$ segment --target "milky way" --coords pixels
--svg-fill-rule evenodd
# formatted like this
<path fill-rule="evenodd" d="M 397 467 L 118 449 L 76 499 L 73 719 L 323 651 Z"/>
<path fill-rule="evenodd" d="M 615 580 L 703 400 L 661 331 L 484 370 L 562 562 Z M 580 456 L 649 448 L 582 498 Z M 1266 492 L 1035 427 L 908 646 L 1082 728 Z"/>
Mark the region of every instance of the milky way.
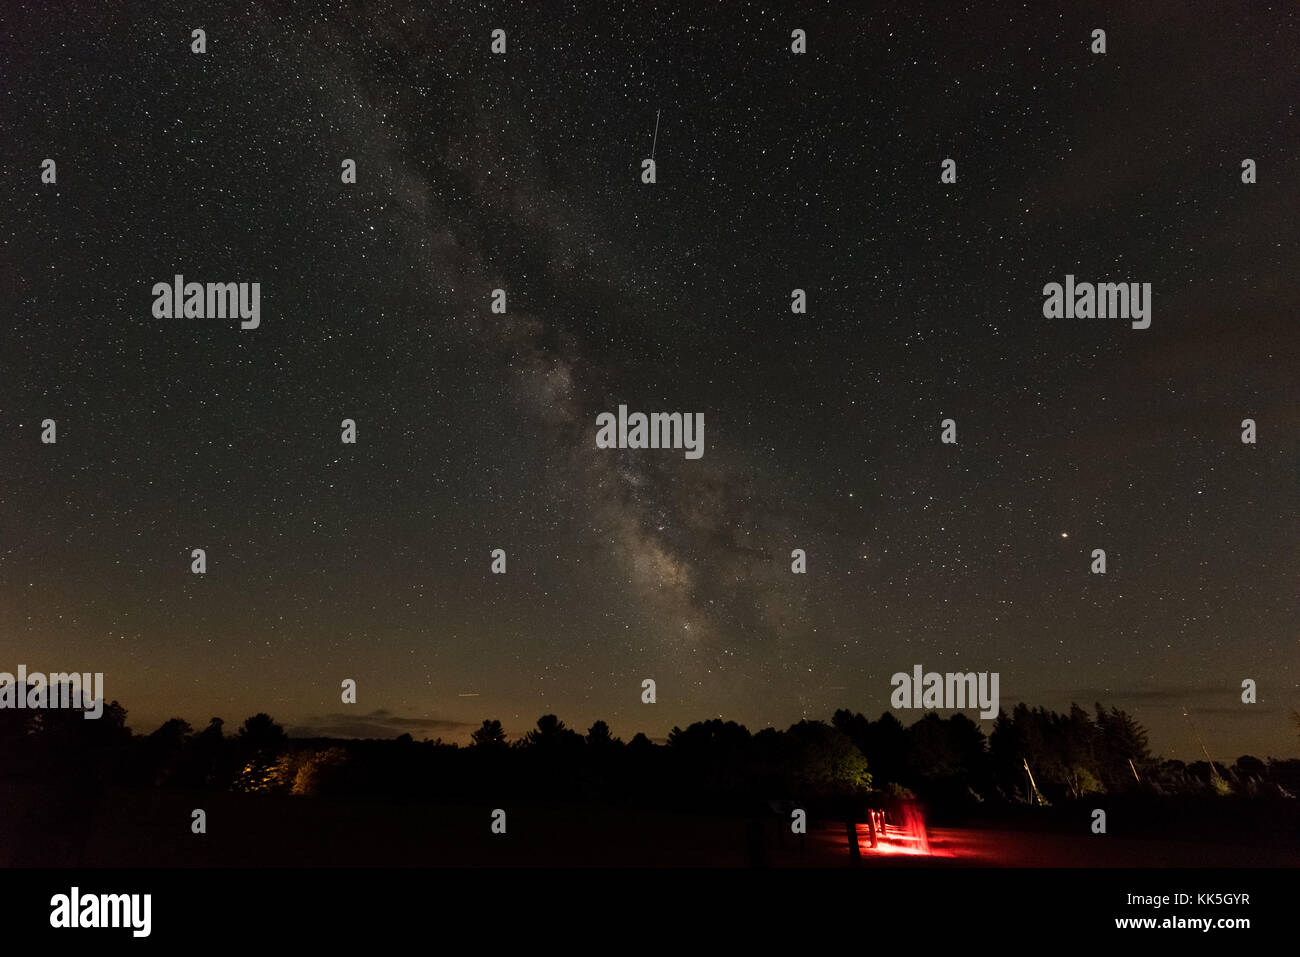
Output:
<path fill-rule="evenodd" d="M 99 671 L 140 732 L 176 713 L 196 724 L 268 710 L 293 729 L 419 730 L 458 740 L 487 716 L 519 734 L 548 711 L 581 728 L 603 717 L 624 737 L 722 714 L 758 729 L 848 708 L 875 716 L 889 707 L 889 675 L 914 667 L 1001 672 L 1004 704 L 1114 703 L 1136 714 L 1165 755 L 1192 756 L 1183 704 L 1200 714 L 1215 757 L 1295 751 L 1286 715 L 1297 703 L 1297 241 L 1294 11 L 1020 10 L 1004 21 L 972 8 L 824 4 L 797 14 L 750 2 L 688 13 L 667 4 L 606 5 L 561 23 L 535 4 L 284 4 L 233 13 L 199 4 L 118 12 L 71 4 L 61 31 L 34 4 L 16 4 L 3 39 L 3 351 L 0 372 L 0 662 Z M 1152 327 L 1138 331 L 1119 319 L 1045 319 L 1042 288 L 1067 276 L 1152 284 Z M 180 272 L 197 281 L 259 281 L 262 323 L 152 317 L 150 287 Z M 595 447 L 596 416 L 619 408 L 704 413 L 706 454 Z M 359 681 L 358 717 L 337 704 L 344 677 Z M 1239 704 L 1241 679 L 1260 680 L 1260 704 Z M 808 54 L 790 53 L 791 28 L 808 30 Z M 1107 575 L 1088 573 L 1092 548 L 1107 550 Z M 207 549 L 208 574 L 189 574 L 194 547 Z M 47 416 L 60 425 L 57 446 L 37 439 Z M 1244 417 L 1259 422 L 1258 445 L 1240 443 Z M 58 160 L 57 186 L 39 182 L 44 158 Z M 508 573 L 489 573 L 491 549 L 507 551 Z M 357 445 L 339 443 L 342 419 L 357 421 Z M 957 445 L 939 443 L 942 419 L 957 421 Z M 1088 50 L 1096 26 L 1109 33 L 1104 57 Z M 808 313 L 791 313 L 791 290 L 807 290 Z M 658 703 L 640 703 L 645 677 L 658 681 Z M 1258 183 L 1240 182 L 1244 157 L 1258 162 Z M 808 574 L 791 574 L 792 550 L 807 552 Z M 207 31 L 207 53 L 190 52 L 193 28 Z M 488 49 L 496 27 L 509 37 L 505 56 Z M 958 181 L 941 183 L 940 162 L 952 157 Z M 507 312 L 491 312 L 492 290 L 506 290 Z M 357 163 L 356 185 L 339 180 L 346 158 Z M 658 182 L 639 180 L 653 148 Z"/>

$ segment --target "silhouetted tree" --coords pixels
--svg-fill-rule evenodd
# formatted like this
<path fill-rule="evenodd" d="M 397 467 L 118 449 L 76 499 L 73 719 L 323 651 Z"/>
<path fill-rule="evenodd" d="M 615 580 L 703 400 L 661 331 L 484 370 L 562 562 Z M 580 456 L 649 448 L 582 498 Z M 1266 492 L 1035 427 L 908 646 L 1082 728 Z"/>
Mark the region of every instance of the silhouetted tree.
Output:
<path fill-rule="evenodd" d="M 865 754 L 869 741 L 870 721 L 860 713 L 853 713 L 846 709 L 839 709 L 834 714 L 832 720 L 832 727 L 844 734 Z"/>
<path fill-rule="evenodd" d="M 884 712 L 876 722 L 868 722 L 865 732 L 865 740 L 860 747 L 867 759 L 876 786 L 881 787 L 888 783 L 908 784 L 908 741 L 907 730 L 892 712 Z"/>
<path fill-rule="evenodd" d="M 568 728 L 554 713 L 539 717 L 535 730 L 529 732 L 526 739 L 530 747 L 548 749 L 566 749 L 581 745 L 583 741 L 582 735 Z"/>
<path fill-rule="evenodd" d="M 500 721 L 495 719 L 485 719 L 480 728 L 471 734 L 471 740 L 474 747 L 489 749 L 503 749 L 506 743 L 506 736 Z"/>
<path fill-rule="evenodd" d="M 223 734 L 224 721 L 218 717 L 212 717 L 206 727 L 191 738 L 189 743 L 187 773 L 193 779 L 189 782 L 196 786 L 223 787 L 229 784 L 234 773 L 233 758 L 229 752 L 228 743 Z"/>
<path fill-rule="evenodd" d="M 1152 760 L 1147 744 L 1147 731 L 1124 712 L 1113 706 L 1108 713 L 1096 702 L 1097 726 L 1101 747 L 1100 774 L 1108 790 L 1113 791 L 1131 790 L 1138 784 L 1134 777 L 1134 768 L 1141 773 Z"/>
<path fill-rule="evenodd" d="M 1061 734 L 1065 783 L 1067 793 L 1070 798 L 1077 799 L 1087 794 L 1104 792 L 1105 788 L 1101 780 L 1098 751 L 1101 746 L 1097 729 L 1087 711 L 1072 701 L 1068 716 L 1061 723 L 1059 729 Z"/>
<path fill-rule="evenodd" d="M 251 791 L 287 790 L 292 784 L 292 776 L 286 763 L 280 761 L 280 754 L 287 741 L 287 736 L 283 728 L 265 713 L 259 713 L 246 719 L 236 736 L 234 746 L 240 763 L 240 767 L 235 785 L 238 790 Z"/>
<path fill-rule="evenodd" d="M 187 754 L 187 747 L 192 731 L 188 722 L 180 718 L 170 718 L 149 736 L 146 742 L 147 757 L 150 775 L 153 784 L 164 784 L 183 774 L 184 769 L 182 763 Z"/>
<path fill-rule="evenodd" d="M 148 737 L 150 741 L 169 750 L 178 750 L 183 747 L 193 730 L 188 722 L 180 718 L 171 718 L 166 721 Z"/>
<path fill-rule="evenodd" d="M 596 720 L 589 729 L 586 738 L 587 745 L 597 748 L 607 747 L 617 744 L 621 744 L 620 740 L 612 736 L 608 724 L 602 720 Z"/>
<path fill-rule="evenodd" d="M 1267 766 L 1264 761 L 1250 755 L 1242 755 L 1236 761 L 1234 767 L 1237 773 L 1244 777 L 1263 777 L 1267 772 Z"/>
<path fill-rule="evenodd" d="M 237 741 L 244 747 L 259 751 L 277 751 L 287 740 L 287 736 L 282 726 L 276 723 L 268 714 L 259 713 L 246 719 L 237 735 Z"/>

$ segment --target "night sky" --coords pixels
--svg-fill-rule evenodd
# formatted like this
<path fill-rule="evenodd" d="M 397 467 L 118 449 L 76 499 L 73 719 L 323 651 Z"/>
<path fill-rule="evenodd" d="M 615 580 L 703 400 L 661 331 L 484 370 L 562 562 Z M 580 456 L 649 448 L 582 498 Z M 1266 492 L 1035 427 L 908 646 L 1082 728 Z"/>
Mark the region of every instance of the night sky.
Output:
<path fill-rule="evenodd" d="M 1300 752 L 1288 712 L 1300 705 L 1299 155 L 1300 16 L 1292 4 L 1026 4 L 993 14 L 986 4 L 336 3 L 61 5 L 19 1 L 0 16 L 0 670 L 97 671 L 140 733 L 176 714 L 196 725 L 268 711 L 295 733 L 466 738 L 487 717 L 515 735 L 550 711 L 580 730 L 602 717 L 624 738 L 720 715 L 756 729 L 849 710 L 880 715 L 895 671 L 999 671 L 1003 705 L 1119 705 L 1148 727 L 1155 753 L 1199 759 L 1185 705 L 1215 759 Z M 705 413 L 705 454 L 595 448 L 597 414 L 628 409 Z M 237 319 L 153 318 L 151 287 L 180 273 L 190 282 L 261 282 L 261 327 L 242 331 Z M 1077 280 L 1152 283 L 1152 320 L 1043 318 L 1043 286 Z M 1240 703 L 1242 679 L 1259 681 L 1258 704 Z M 958 444 L 940 444 L 941 419 L 956 419 Z M 340 704 L 342 679 L 357 679 L 358 704 Z M 191 549 L 207 549 L 207 575 L 191 574 Z M 507 574 L 490 574 L 491 549 L 506 549 Z M 1106 549 L 1107 574 L 1090 574 L 1091 549 Z M 1093 28 L 1107 30 L 1107 54 L 1089 52 Z M 791 574 L 793 548 L 807 550 L 808 574 Z M 507 30 L 507 54 L 490 53 L 492 29 Z M 490 312 L 492 289 L 507 290 L 507 314 Z M 808 53 L 791 53 L 792 29 L 807 30 Z M 657 681 L 658 703 L 641 704 L 642 679 Z M 792 289 L 807 290 L 807 314 L 791 313 Z M 356 419 L 357 444 L 340 442 L 342 419 Z M 39 441 L 43 419 L 57 420 L 57 444 Z M 44 158 L 56 159 L 58 184 L 41 184 Z M 943 159 L 957 160 L 957 183 L 939 182 Z M 1258 444 L 1241 443 L 1245 417 L 1257 420 Z M 192 29 L 206 29 L 207 53 L 191 53 Z M 1242 159 L 1257 161 L 1258 183 L 1241 182 Z M 357 184 L 340 182 L 345 158 L 357 161 Z M 653 148 L 658 182 L 640 182 Z"/>

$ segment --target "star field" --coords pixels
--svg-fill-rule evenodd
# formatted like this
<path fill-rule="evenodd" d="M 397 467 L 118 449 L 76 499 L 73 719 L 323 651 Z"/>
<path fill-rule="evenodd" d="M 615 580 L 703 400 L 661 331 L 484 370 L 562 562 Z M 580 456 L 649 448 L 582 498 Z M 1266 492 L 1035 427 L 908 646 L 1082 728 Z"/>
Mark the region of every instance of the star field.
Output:
<path fill-rule="evenodd" d="M 1132 711 L 1167 757 L 1195 752 L 1181 707 L 1197 712 L 1215 757 L 1293 752 L 1297 672 L 1297 220 L 1296 12 L 1280 5 L 1205 11 L 1159 2 L 1138 10 L 1026 4 L 995 18 L 979 5 L 728 4 L 725 12 L 658 3 L 594 5 L 560 23 L 535 3 L 278 3 L 236 13 L 216 4 L 70 6 L 56 29 L 33 3 L 17 3 L 0 45 L 0 288 L 5 289 L 0 383 L 0 663 L 99 671 L 140 732 L 171 716 L 238 719 L 261 710 L 302 731 L 338 711 L 339 681 L 357 679 L 359 712 L 384 709 L 457 741 L 489 716 L 519 734 L 548 711 L 581 728 L 602 717 L 625 738 L 719 715 L 759 728 L 849 708 L 874 716 L 888 708 L 890 674 L 913 667 L 1001 672 L 1003 704 L 1113 703 Z M 704 412 L 705 456 L 594 447 L 595 415 L 619 406 Z M 149 287 L 178 273 L 199 281 L 260 281 L 261 328 L 215 319 L 152 319 Z M 1153 284 L 1153 324 L 1043 318 L 1042 287 L 1066 276 Z M 1260 704 L 1239 704 L 1241 679 L 1260 682 Z M 207 550 L 208 574 L 190 574 L 190 549 Z M 508 552 L 508 574 L 488 573 L 492 548 Z M 1091 549 L 1106 549 L 1108 573 L 1089 575 Z M 1108 30 L 1108 53 L 1089 53 L 1092 28 Z M 57 186 L 39 182 L 43 158 L 58 160 Z M 941 419 L 957 421 L 958 444 L 939 443 Z M 808 54 L 790 53 L 792 28 L 808 31 Z M 1257 446 L 1239 440 L 1245 417 L 1260 423 Z M 808 574 L 790 574 L 793 548 L 807 550 Z M 657 680 L 659 703 L 640 704 L 644 677 Z M 44 418 L 58 421 L 57 445 L 38 441 Z M 491 55 L 488 35 L 506 29 L 508 53 Z M 1259 183 L 1240 182 L 1244 157 L 1259 163 Z M 358 443 L 340 444 L 342 419 L 357 421 Z M 794 288 L 808 291 L 807 315 L 790 313 Z M 190 52 L 193 28 L 207 30 L 207 53 Z M 357 161 L 356 185 L 339 181 L 343 159 Z M 940 183 L 940 162 L 952 157 L 958 182 Z M 508 294 L 506 315 L 488 309 L 495 288 Z M 658 182 L 638 178 L 653 148 Z"/>

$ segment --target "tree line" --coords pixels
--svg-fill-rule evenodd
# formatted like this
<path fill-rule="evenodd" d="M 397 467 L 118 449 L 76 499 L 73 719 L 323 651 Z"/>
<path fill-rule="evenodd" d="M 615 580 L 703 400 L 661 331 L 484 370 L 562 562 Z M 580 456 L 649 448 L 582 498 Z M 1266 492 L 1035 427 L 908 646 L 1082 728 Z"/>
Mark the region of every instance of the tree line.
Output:
<path fill-rule="evenodd" d="M 540 801 L 604 800 L 726 805 L 791 799 L 913 796 L 940 806 L 1052 804 L 1117 794 L 1291 796 L 1300 786 L 1300 761 L 1240 757 L 1233 764 L 1163 760 L 1151 753 L 1145 729 L 1125 711 L 1096 704 L 1092 712 L 1073 704 L 1065 714 L 1023 704 L 1000 712 L 988 736 L 967 715 L 927 713 L 908 726 L 888 711 L 874 721 L 842 708 L 829 721 L 803 720 L 784 730 L 769 728 L 754 732 L 735 722 L 716 718 L 674 728 L 661 745 L 639 733 L 625 743 L 601 720 L 582 733 L 548 713 L 528 732 L 511 741 L 499 720 L 486 719 L 464 747 L 437 739 L 291 739 L 267 713 L 251 716 L 230 734 L 219 717 L 200 730 L 175 717 L 147 735 L 133 734 L 126 724 L 126 711 L 114 700 L 98 721 L 85 721 L 77 711 L 0 711 L 0 759 L 11 772 L 41 780 L 210 790 L 453 801 L 481 799 L 503 794 Z"/>

